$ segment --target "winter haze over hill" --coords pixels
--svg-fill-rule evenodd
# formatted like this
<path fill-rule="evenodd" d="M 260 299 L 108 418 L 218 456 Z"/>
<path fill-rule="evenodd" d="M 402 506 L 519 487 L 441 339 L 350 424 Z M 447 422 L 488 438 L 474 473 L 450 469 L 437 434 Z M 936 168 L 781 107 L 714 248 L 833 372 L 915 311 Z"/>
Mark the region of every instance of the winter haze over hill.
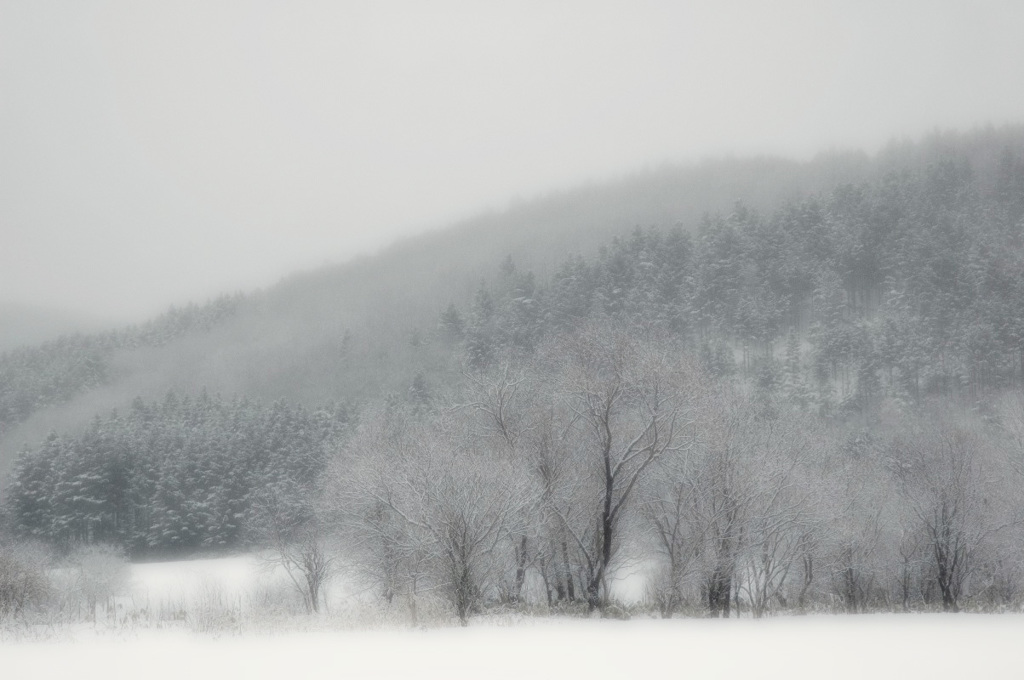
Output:
<path fill-rule="evenodd" d="M 556 677 L 703 668 L 761 676 L 954 674 L 1012 664 L 1024 611 L 1024 87 L 1024 4 L 1017 2 L 436 2 L 0 0 L 0 672 L 66 672 L 64 659 L 8 640 L 81 640 L 74 662 L 138 675 L 131 658 L 152 651 L 170 676 L 223 674 L 240 659 L 256 678 L 279 670 L 289 648 L 305 662 L 375 676 L 543 672 Z M 186 632 L 240 639 L 207 644 L 166 645 Z"/>
<path fill-rule="evenodd" d="M 1014 122 L 1024 117 L 1024 92 L 1017 81 L 1024 48 L 1018 36 L 1024 13 L 1018 2 L 881 4 L 845 2 L 717 3 L 351 3 L 305 2 L 132 3 L 5 2 L 0 7 L 0 149 L 0 302 L 73 311 L 135 323 L 173 305 L 267 285 L 295 271 L 372 252 L 394 240 L 548 193 L 675 163 L 690 164 L 708 156 L 771 154 L 805 160 L 830 147 L 875 152 L 892 138 L 917 137 L 932 130 Z"/>

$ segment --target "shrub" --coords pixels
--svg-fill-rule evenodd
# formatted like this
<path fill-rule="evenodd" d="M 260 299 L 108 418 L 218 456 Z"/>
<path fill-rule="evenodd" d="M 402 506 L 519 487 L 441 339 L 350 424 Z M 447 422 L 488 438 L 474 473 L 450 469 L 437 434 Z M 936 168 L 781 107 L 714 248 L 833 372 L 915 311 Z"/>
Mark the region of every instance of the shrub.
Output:
<path fill-rule="evenodd" d="M 9 543 L 0 546 L 0 621 L 20 616 L 31 610 L 43 607 L 50 589 L 47 575 L 48 555 L 42 547 L 29 543 Z"/>

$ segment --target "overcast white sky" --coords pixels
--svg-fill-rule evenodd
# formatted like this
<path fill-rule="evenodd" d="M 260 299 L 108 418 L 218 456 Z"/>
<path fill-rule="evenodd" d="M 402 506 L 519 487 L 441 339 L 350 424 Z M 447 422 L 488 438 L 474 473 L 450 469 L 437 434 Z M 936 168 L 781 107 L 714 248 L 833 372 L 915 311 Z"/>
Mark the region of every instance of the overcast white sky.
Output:
<path fill-rule="evenodd" d="M 892 137 L 919 136 L 931 130 L 1024 121 L 1024 2 L 627 2 L 281 2 L 0 0 L 0 301 L 43 305 L 126 319 L 156 312 L 167 305 L 267 284 L 296 269 L 374 249 L 394 239 L 545 191 L 615 176 L 654 164 L 726 154 L 776 153 L 804 158 L 830 146 L 875 150 Z"/>

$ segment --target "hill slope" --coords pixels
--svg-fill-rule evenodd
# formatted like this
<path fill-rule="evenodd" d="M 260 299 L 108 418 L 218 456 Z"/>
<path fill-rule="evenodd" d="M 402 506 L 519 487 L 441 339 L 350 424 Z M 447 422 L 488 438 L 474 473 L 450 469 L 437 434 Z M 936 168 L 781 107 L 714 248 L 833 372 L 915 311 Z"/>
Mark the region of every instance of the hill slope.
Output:
<path fill-rule="evenodd" d="M 357 400 L 407 390 L 417 373 L 436 381 L 459 367 L 461 359 L 437 338 L 438 316 L 452 302 L 464 308 L 480 284 L 509 256 L 520 271 L 532 271 L 545 280 L 569 254 L 593 255 L 601 244 L 638 226 L 695 228 L 704 214 L 729 211 L 738 200 L 753 210 L 769 212 L 784 203 L 849 183 L 857 183 L 916 169 L 950 156 L 966 159 L 982 181 L 990 183 L 1002 149 L 1024 150 L 1024 129 L 987 130 L 964 135 L 937 135 L 923 142 L 894 145 L 873 159 L 860 154 L 828 154 L 806 163 L 767 158 L 719 161 L 647 171 L 625 179 L 548 196 L 403 242 L 374 256 L 293 276 L 270 289 L 240 297 L 230 314 L 157 343 L 120 343 L 104 355 L 102 377 L 68 392 L 67 398 L 33 403 L 19 419 L 7 423 L 0 432 L 0 470 L 6 470 L 17 449 L 40 441 L 49 430 L 81 430 L 97 413 L 127 407 L 136 396 L 156 400 L 172 389 L 192 394 L 205 387 L 212 393 L 237 394 L 268 400 L 283 398 L 313 405 L 332 400 Z"/>

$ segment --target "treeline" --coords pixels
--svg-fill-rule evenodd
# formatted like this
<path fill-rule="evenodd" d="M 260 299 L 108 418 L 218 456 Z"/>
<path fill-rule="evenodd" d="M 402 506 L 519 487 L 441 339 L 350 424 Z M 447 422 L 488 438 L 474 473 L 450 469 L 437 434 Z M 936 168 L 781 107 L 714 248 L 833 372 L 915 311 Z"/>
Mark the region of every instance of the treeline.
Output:
<path fill-rule="evenodd" d="M 136 399 L 130 409 L 98 418 L 79 436 L 50 435 L 37 449 L 25 449 L 18 457 L 7 496 L 9 520 L 15 535 L 66 548 L 81 544 L 108 543 L 122 546 L 135 558 L 156 554 L 190 554 L 203 550 L 225 550 L 257 542 L 271 512 L 276 517 L 302 514 L 326 461 L 326 456 L 350 420 L 346 409 L 309 410 L 280 401 L 267 406 L 247 399 L 224 399 L 203 394 L 196 398 L 169 393 L 160 404 Z"/>
<path fill-rule="evenodd" d="M 355 424 L 345 410 L 311 411 L 287 405 L 170 394 L 161 404 L 137 401 L 127 413 L 111 413 L 77 437 L 53 437 L 19 457 L 6 511 L 15 535 L 71 549 L 94 542 L 123 545 L 136 557 L 260 546 L 289 571 L 310 612 L 317 611 L 331 572 L 344 566 L 387 606 L 437 612 L 437 603 L 463 621 L 495 605 L 529 610 L 618 612 L 615 582 L 625 574 L 642 574 L 647 606 L 663 615 L 762 616 L 785 611 L 1002 610 L 1024 604 L 1024 400 L 1005 394 L 984 419 L 944 403 L 881 413 L 870 428 L 809 413 L 758 381 L 712 375 L 680 337 L 668 331 L 639 332 L 631 323 L 591 322 L 544 337 L 529 356 L 505 350 L 486 368 L 468 370 L 462 383 L 369 404 Z"/>
<path fill-rule="evenodd" d="M 715 378 L 668 332 L 644 337 L 631 324 L 591 324 L 544 338 L 529 359 L 498 357 L 493 367 L 470 373 L 464 388 L 424 410 L 392 403 L 368 414 L 327 470 L 320 526 L 324 537 L 339 536 L 347 559 L 386 602 L 400 602 L 416 616 L 416 603 L 440 593 L 461 620 L 494 605 L 615 610 L 615 582 L 624 574 L 643 574 L 648 604 L 663 614 L 764 615 L 779 611 L 995 610 L 1020 606 L 1024 592 L 1024 514 L 1022 510 L 1024 401 L 1007 398 L 987 421 L 938 405 L 926 412 L 891 413 L 868 430 L 808 413 L 749 381 Z"/>
<path fill-rule="evenodd" d="M 528 353 L 545 336 L 592 318 L 627 322 L 640 332 L 668 331 L 699 353 L 715 374 L 739 373 L 785 389 L 791 397 L 824 413 L 869 409 L 886 396 L 917 403 L 928 393 L 975 399 L 1020 380 L 1024 363 L 1024 158 L 1005 148 L 989 172 L 977 172 L 966 158 L 952 153 L 919 170 L 891 173 L 872 183 L 844 186 L 761 215 L 738 204 L 732 214 L 706 216 L 696 231 L 636 229 L 631 236 L 612 240 L 593 260 L 570 256 L 548 281 L 538 282 L 531 272 L 519 272 L 509 258 L 491 284 L 481 286 L 467 310 L 449 306 L 439 321 L 444 335 L 462 344 L 471 365 L 485 368 L 505 347 Z"/>
<path fill-rule="evenodd" d="M 181 308 L 176 307 L 156 318 L 143 324 L 105 333 L 67 335 L 46 343 L 13 349 L 0 355 L 0 428 L 22 422 L 38 409 L 65 402 L 110 380 L 110 361 L 115 351 L 161 346 L 190 333 L 208 331 L 236 313 L 245 298 L 239 294 L 220 297 L 203 305 L 190 304 Z"/>

